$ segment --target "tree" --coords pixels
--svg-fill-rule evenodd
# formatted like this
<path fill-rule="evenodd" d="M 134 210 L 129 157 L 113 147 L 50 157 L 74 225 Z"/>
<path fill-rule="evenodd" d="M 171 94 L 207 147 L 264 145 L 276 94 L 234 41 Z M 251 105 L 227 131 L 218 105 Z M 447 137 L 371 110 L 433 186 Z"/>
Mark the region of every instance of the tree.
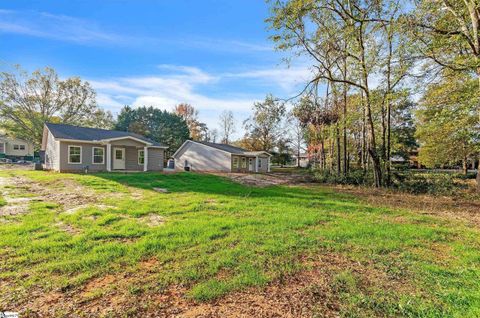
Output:
<path fill-rule="evenodd" d="M 289 129 L 289 140 L 294 152 L 297 157 L 297 167 L 300 167 L 300 160 L 299 160 L 301 153 L 305 151 L 305 140 L 306 130 L 304 126 L 300 120 L 295 116 L 293 112 L 289 112 L 288 119 L 287 121 Z"/>
<path fill-rule="evenodd" d="M 420 107 L 417 113 L 418 122 L 417 135 L 421 146 L 419 156 L 420 162 L 428 167 L 434 167 L 439 165 L 463 163 L 464 172 L 467 173 L 469 159 L 480 151 L 480 120 L 478 116 L 479 106 L 477 99 L 478 83 L 471 75 L 448 71 L 443 71 L 447 73 L 440 82 L 432 85 L 428 88 L 420 103 Z"/>
<path fill-rule="evenodd" d="M 167 157 L 175 152 L 189 137 L 189 132 L 187 124 L 184 119 L 177 115 L 169 112 L 152 107 L 145 107 L 145 106 L 133 109 L 129 106 L 125 106 L 121 111 L 118 117 L 115 129 L 124 131 L 128 131 L 144 135 L 145 136 L 163 144 L 169 147 L 167 151 Z"/>
<path fill-rule="evenodd" d="M 416 42 L 418 53 L 424 58 L 433 62 L 434 66 L 460 73 L 465 72 L 470 72 L 476 75 L 476 79 L 480 82 L 480 7 L 477 0 L 451 1 L 453 0 L 420 0 L 418 5 L 409 18 L 411 33 Z M 477 187 L 480 192 L 480 160 L 477 176 Z M 478 101 L 480 84 L 477 88 L 477 94 L 474 98 Z M 477 111 L 477 115 L 480 116 L 480 112 Z"/>
<path fill-rule="evenodd" d="M 373 75 L 383 75 L 384 68 L 390 64 L 382 66 L 380 62 L 385 53 L 386 36 L 395 29 L 385 31 L 385 26 L 394 23 L 399 17 L 401 10 L 398 9 L 400 1 L 322 0 L 314 1 L 291 0 L 287 1 L 272 1 L 272 16 L 268 19 L 272 29 L 277 32 L 272 38 L 277 44 L 277 48 L 284 50 L 293 50 L 296 54 L 308 56 L 314 62 L 312 69 L 314 73 L 313 79 L 307 84 L 304 91 L 317 89 L 320 82 L 327 82 L 331 84 L 333 98 L 336 105 L 343 105 L 344 147 L 344 170 L 346 166 L 346 117 L 347 93 L 350 88 L 361 92 L 361 96 L 364 100 L 365 116 L 368 129 L 368 140 L 367 145 L 368 153 L 372 162 L 375 179 L 375 186 L 383 186 L 382 156 L 379 150 L 375 118 L 373 114 L 375 103 L 370 81 Z M 339 127 L 337 127 L 337 158 L 339 158 L 340 148 Z M 340 103 L 338 85 L 342 87 L 343 99 Z M 392 45 L 398 42 L 391 40 Z"/>
<path fill-rule="evenodd" d="M 188 126 L 190 134 L 190 138 L 197 141 L 201 140 L 205 140 L 208 129 L 205 123 L 201 123 L 198 119 L 198 112 L 191 104 L 182 103 L 174 107 L 174 113 L 184 119 Z"/>
<path fill-rule="evenodd" d="M 221 142 L 227 144 L 229 144 L 231 136 L 235 133 L 236 130 L 234 116 L 232 111 L 228 111 L 224 110 L 220 115 L 219 119 L 219 123 L 221 135 Z"/>
<path fill-rule="evenodd" d="M 113 125 L 112 114 L 104 111 L 97 106 L 94 91 L 88 82 L 83 81 L 77 77 L 68 78 L 64 80 L 60 80 L 54 69 L 50 68 L 35 71 L 29 74 L 17 67 L 15 73 L 0 72 L 0 116 L 1 120 L 0 125 L 6 130 L 17 137 L 31 141 L 37 148 L 41 145 L 44 123 L 49 122 L 57 122 L 68 124 L 109 129 Z"/>
<path fill-rule="evenodd" d="M 282 124 L 286 111 L 285 105 L 275 99 L 272 95 L 268 95 L 263 102 L 255 102 L 253 108 L 253 115 L 244 122 L 244 126 L 246 131 L 246 139 L 254 140 L 256 142 L 251 146 L 255 146 L 256 150 L 271 151 L 280 137 L 285 131 Z"/>

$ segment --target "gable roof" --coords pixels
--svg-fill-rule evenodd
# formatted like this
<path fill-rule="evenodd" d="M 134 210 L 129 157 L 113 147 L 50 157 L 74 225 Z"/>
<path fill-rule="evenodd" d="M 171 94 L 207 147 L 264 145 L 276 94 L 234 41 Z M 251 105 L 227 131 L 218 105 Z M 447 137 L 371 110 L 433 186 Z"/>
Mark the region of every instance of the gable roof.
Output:
<path fill-rule="evenodd" d="M 225 144 L 216 143 L 199 141 L 195 141 L 195 142 L 206 145 L 207 146 L 221 150 L 234 154 L 242 154 L 246 152 L 248 151 L 242 148 L 238 147 L 236 147 L 231 145 Z"/>
<path fill-rule="evenodd" d="M 268 154 L 266 155 L 271 156 L 268 152 L 262 151 L 256 151 L 252 152 L 239 147 L 233 146 L 232 145 L 216 143 L 200 141 L 186 140 L 177 150 L 173 155 L 172 157 L 176 157 L 176 156 L 180 151 L 183 148 L 189 143 L 194 143 L 203 145 L 223 151 L 231 154 L 256 156 L 262 154 Z"/>
<path fill-rule="evenodd" d="M 112 139 L 131 138 L 138 139 L 144 142 L 149 143 L 153 146 L 160 147 L 166 147 L 161 144 L 143 136 L 135 133 L 127 132 L 123 131 L 109 130 L 76 126 L 64 124 L 60 124 L 46 123 L 45 125 L 55 138 L 62 139 L 66 139 L 84 141 L 98 141 Z"/>

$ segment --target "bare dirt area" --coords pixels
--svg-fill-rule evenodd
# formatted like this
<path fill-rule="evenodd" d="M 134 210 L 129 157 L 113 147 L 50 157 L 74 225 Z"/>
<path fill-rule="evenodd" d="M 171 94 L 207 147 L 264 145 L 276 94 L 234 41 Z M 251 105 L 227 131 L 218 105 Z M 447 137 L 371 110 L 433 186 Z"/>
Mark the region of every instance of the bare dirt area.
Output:
<path fill-rule="evenodd" d="M 32 164 L 27 164 L 9 163 L 0 163 L 0 170 L 33 170 L 34 165 Z"/>
<path fill-rule="evenodd" d="M 31 303 L 26 305 L 29 310 L 25 317 L 52 317 L 65 315 L 61 317 L 83 317 L 75 313 L 81 313 L 86 317 L 117 317 L 121 316 L 142 317 L 226 318 L 251 317 L 269 318 L 278 317 L 295 318 L 316 316 L 321 317 L 338 317 L 342 309 L 339 294 L 351 288 L 369 293 L 372 287 L 393 291 L 399 290 L 417 293 L 414 289 L 401 281 L 392 280 L 384 273 L 374 268 L 372 264 L 361 264 L 336 254 L 325 254 L 303 259 L 307 269 L 296 274 L 278 279 L 263 287 L 246 289 L 242 291 L 232 293 L 213 301 L 200 303 L 189 299 L 186 286 L 172 286 L 165 290 L 157 291 L 153 289 L 133 290 L 128 286 L 150 286 L 154 283 L 155 273 L 160 270 L 160 265 L 153 258 L 140 263 L 138 270 L 134 273 L 110 274 L 93 279 L 77 289 L 64 292 L 60 291 L 53 291 L 38 297 Z M 340 277 L 346 273 L 355 280 L 352 287 Z"/>
<path fill-rule="evenodd" d="M 402 208 L 417 212 L 421 214 L 445 217 L 465 222 L 480 228 L 480 201 L 462 197 L 448 196 L 418 195 L 409 194 L 391 191 L 384 189 L 380 189 L 352 186 L 333 186 L 336 190 L 353 195 L 370 204 L 377 206 L 383 206 L 391 208 Z"/>
<path fill-rule="evenodd" d="M 300 174 L 284 173 L 280 173 L 274 172 L 276 173 L 255 174 L 251 173 L 215 173 L 215 175 L 226 177 L 236 182 L 246 185 L 252 186 L 263 187 L 279 185 L 287 185 L 292 184 L 307 183 L 312 181 L 308 176 Z"/>

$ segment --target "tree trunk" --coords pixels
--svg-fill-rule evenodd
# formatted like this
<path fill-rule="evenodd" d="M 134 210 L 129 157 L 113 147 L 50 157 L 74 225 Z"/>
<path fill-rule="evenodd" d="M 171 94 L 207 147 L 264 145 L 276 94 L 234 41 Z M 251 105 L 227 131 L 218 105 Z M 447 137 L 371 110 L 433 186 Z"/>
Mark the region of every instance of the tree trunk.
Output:
<path fill-rule="evenodd" d="M 463 174 L 466 176 L 468 173 L 468 159 L 466 158 L 464 158 L 463 163 Z"/>
<path fill-rule="evenodd" d="M 337 174 L 340 175 L 341 173 L 341 151 L 340 132 L 339 127 L 337 122 L 336 129 L 336 162 Z"/>
<path fill-rule="evenodd" d="M 343 86 L 343 172 L 345 176 L 348 174 L 347 151 L 348 146 L 347 141 L 347 96 L 348 92 L 347 90 L 348 88 L 346 83 L 344 83 Z M 343 79 L 346 80 L 347 78 L 347 61 L 345 57 L 344 60 Z M 346 48 L 346 43 L 345 45 L 345 50 Z"/>

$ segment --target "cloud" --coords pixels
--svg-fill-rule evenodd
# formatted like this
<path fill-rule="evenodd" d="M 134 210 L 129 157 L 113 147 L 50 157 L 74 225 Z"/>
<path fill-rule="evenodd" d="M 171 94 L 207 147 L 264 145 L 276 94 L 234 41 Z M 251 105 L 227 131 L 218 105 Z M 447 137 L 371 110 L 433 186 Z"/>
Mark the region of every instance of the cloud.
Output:
<path fill-rule="evenodd" d="M 28 11 L 18 11 L 0 10 L 0 15 L 2 20 L 0 23 L 0 32 L 7 33 L 11 33 L 58 40 L 79 43 L 121 43 L 127 39 L 114 33 L 107 32 L 103 30 L 94 22 L 63 15 L 56 15 L 44 12 Z"/>
<path fill-rule="evenodd" d="M 196 67 L 178 65 L 162 64 L 157 67 L 158 73 L 154 75 L 136 76 L 88 80 L 97 91 L 99 105 L 117 114 L 124 105 L 131 105 L 135 107 L 146 106 L 151 106 L 161 109 L 170 110 L 176 105 L 183 102 L 191 104 L 199 110 L 200 120 L 206 123 L 211 128 L 217 128 L 218 118 L 221 112 L 225 110 L 232 110 L 237 120 L 238 132 L 236 138 L 241 136 L 241 122 L 249 116 L 253 103 L 262 100 L 269 91 L 280 97 L 289 97 L 291 92 L 297 93 L 300 84 L 304 84 L 303 80 L 310 75 L 307 67 L 299 67 L 284 69 L 254 69 L 244 72 L 229 72 L 213 74 Z M 246 81 L 252 83 L 258 90 L 252 91 L 240 86 Z M 221 94 L 212 94 L 210 91 L 221 92 Z"/>
<path fill-rule="evenodd" d="M 145 50 L 162 48 L 166 45 L 189 49 L 197 49 L 207 51 L 224 52 L 241 54 L 246 53 L 268 52 L 273 51 L 273 46 L 262 43 L 252 43 L 236 39 L 224 39 L 193 36 L 189 35 L 185 37 L 177 34 L 173 37 L 165 36 L 160 37 L 136 34 L 127 34 L 104 29 L 106 27 L 94 21 L 63 15 L 52 14 L 47 12 L 29 11 L 17 11 L 0 9 L 0 33 L 8 33 L 50 39 L 84 45 L 113 46 L 119 46 Z"/>

